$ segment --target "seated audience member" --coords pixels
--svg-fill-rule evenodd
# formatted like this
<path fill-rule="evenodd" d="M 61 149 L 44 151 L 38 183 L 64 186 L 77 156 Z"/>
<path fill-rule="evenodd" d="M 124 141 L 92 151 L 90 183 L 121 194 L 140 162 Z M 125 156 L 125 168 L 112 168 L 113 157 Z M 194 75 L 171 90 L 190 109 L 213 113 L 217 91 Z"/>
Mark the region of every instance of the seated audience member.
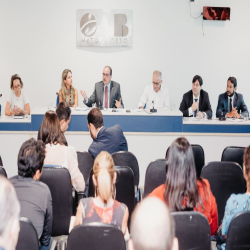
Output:
<path fill-rule="evenodd" d="M 128 245 L 128 249 L 131 250 L 178 250 L 178 241 L 175 237 L 175 224 L 167 206 L 163 202 L 158 199 L 154 197 L 150 197 L 145 199 L 138 205 L 133 213 L 131 222 L 130 233 L 130 239 Z"/>
<path fill-rule="evenodd" d="M 88 114 L 87 118 L 88 122 L 88 129 L 89 127 L 90 134 L 93 139 L 93 141 L 89 148 L 89 152 L 94 158 L 102 151 L 106 151 L 110 153 L 111 154 L 120 151 L 128 151 L 128 147 L 126 139 L 120 126 L 121 125 L 116 125 L 108 128 L 104 127 L 103 121 L 103 117 L 101 111 L 97 108 L 93 108 Z"/>
<path fill-rule="evenodd" d="M 160 186 L 153 191 L 149 196 L 155 196 L 166 202 L 171 212 L 172 211 L 177 211 L 194 210 L 203 213 L 207 217 L 211 231 L 211 235 L 214 235 L 218 227 L 218 216 L 216 200 L 211 191 L 209 183 L 206 179 L 198 178 L 196 176 L 196 171 L 192 148 L 189 143 L 185 138 L 177 138 L 172 144 L 168 152 L 166 171 L 166 183 Z"/>
<path fill-rule="evenodd" d="M 44 165 L 59 165 L 68 169 L 71 176 L 72 182 L 73 180 L 73 185 L 77 191 L 84 191 L 85 187 L 85 183 L 83 177 L 83 176 L 78 167 L 78 161 L 76 151 L 74 147 L 70 146 L 66 147 L 63 143 L 61 134 L 62 134 L 59 122 L 57 115 L 54 111 L 47 111 L 44 116 L 40 130 L 40 137 L 46 145 L 46 155 Z"/>
<path fill-rule="evenodd" d="M 229 199 L 228 199 L 226 204 L 224 216 L 222 224 L 222 237 L 226 240 L 227 235 L 229 227 L 231 221 L 235 215 L 241 212 L 248 211 L 250 211 L 250 146 L 248 146 L 245 150 L 245 152 L 243 158 L 243 174 L 246 181 L 247 186 L 247 190 L 246 193 L 242 194 L 232 194 Z M 225 242 L 223 245 L 222 243 L 221 248 L 217 246 L 217 250 L 218 249 L 222 249 L 225 250 L 226 246 Z"/>
<path fill-rule="evenodd" d="M 217 108 L 216 113 L 216 117 L 241 118 L 246 112 L 248 115 L 248 110 L 243 98 L 243 95 L 236 92 L 237 88 L 237 81 L 235 77 L 229 77 L 227 83 L 227 88 L 226 92 L 220 95 L 219 96 Z"/>
<path fill-rule="evenodd" d="M 53 240 L 51 236 L 52 228 L 52 199 L 50 191 L 47 185 L 39 181 L 42 174 L 45 156 L 45 144 L 41 141 L 37 141 L 32 138 L 22 144 L 18 156 L 18 177 L 11 179 L 11 181 L 16 191 L 19 202 L 20 202 L 21 208 L 20 217 L 26 217 L 32 222 L 36 229 L 40 243 L 41 244 L 40 249 L 50 249 L 51 244 Z"/>
<path fill-rule="evenodd" d="M 212 116 L 212 109 L 210 104 L 209 97 L 208 93 L 206 92 L 202 89 L 203 83 L 202 79 L 199 75 L 195 75 L 192 81 L 192 90 L 189 91 L 183 95 L 183 97 L 179 110 L 183 113 L 183 117 L 192 117 L 190 116 L 201 118 L 211 118 Z"/>
<path fill-rule="evenodd" d="M 83 97 L 84 98 L 83 103 L 89 107 L 93 107 L 91 106 L 96 103 L 97 108 L 124 108 L 124 105 L 122 100 L 120 84 L 116 82 L 111 80 L 112 78 L 112 68 L 109 66 L 105 66 L 103 70 L 102 77 L 102 81 L 95 83 L 95 87 L 92 95 L 88 98 L 86 92 L 81 90 L 80 92 Z"/>
<path fill-rule="evenodd" d="M 78 93 L 77 89 L 74 88 L 72 84 L 72 74 L 71 70 L 67 69 L 65 69 L 62 74 L 61 90 L 59 92 L 59 103 L 63 101 L 64 101 L 71 107 L 72 107 L 76 108 L 78 105 Z"/>
<path fill-rule="evenodd" d="M 10 84 L 11 92 L 9 95 L 6 105 L 5 110 L 5 115 L 10 116 L 23 114 L 25 113 L 30 115 L 30 108 L 29 101 L 27 95 L 23 90 L 22 92 L 23 84 L 23 83 L 20 76 L 17 74 L 13 75 L 12 75 Z"/>
<path fill-rule="evenodd" d="M 169 98 L 169 92 L 167 88 L 163 85 L 162 84 L 162 73 L 159 71 L 155 71 L 154 70 L 153 75 L 152 86 L 151 84 L 145 87 L 143 94 L 141 97 L 139 104 L 138 104 L 140 109 L 144 109 L 145 104 L 147 109 L 156 108 L 170 107 Z"/>
<path fill-rule="evenodd" d="M 0 250 L 15 250 L 18 239 L 19 232 L 20 228 L 19 221 L 20 207 L 16 194 L 15 190 L 7 178 L 0 176 Z"/>
<path fill-rule="evenodd" d="M 62 142 L 65 146 L 69 146 L 68 145 L 67 141 L 64 135 L 64 133 L 68 128 L 69 124 L 71 120 L 71 110 L 67 103 L 65 102 L 60 102 L 57 107 L 56 109 L 56 113 L 58 117 L 60 124 L 61 132 L 61 138 Z M 38 132 L 38 135 L 37 140 L 41 140 L 40 136 L 41 132 L 41 125 Z"/>
<path fill-rule="evenodd" d="M 95 222 L 100 222 L 105 223 L 112 224 L 116 226 L 125 234 L 127 227 L 127 223 L 129 214 L 128 209 L 126 205 L 115 200 L 115 190 L 116 174 L 113 159 L 111 155 L 108 152 L 102 151 L 96 158 L 94 162 L 92 179 L 95 186 L 96 193 L 96 197 L 94 199 L 93 197 L 81 199 L 77 209 L 76 220 L 75 218 L 74 228 L 78 225 L 90 223 Z"/>

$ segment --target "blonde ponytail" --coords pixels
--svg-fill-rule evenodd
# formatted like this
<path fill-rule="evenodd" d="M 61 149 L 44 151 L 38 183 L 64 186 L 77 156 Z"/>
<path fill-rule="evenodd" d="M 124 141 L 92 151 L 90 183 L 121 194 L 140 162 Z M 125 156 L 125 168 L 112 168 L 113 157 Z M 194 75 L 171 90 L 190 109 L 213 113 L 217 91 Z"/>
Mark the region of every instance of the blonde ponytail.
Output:
<path fill-rule="evenodd" d="M 113 159 L 111 155 L 107 152 L 106 151 L 102 151 L 96 158 L 94 163 L 93 170 L 94 175 L 97 182 L 97 192 L 98 194 L 104 202 L 105 205 L 107 202 L 112 196 L 113 189 L 112 188 L 113 184 L 113 180 L 115 173 L 115 171 Z"/>

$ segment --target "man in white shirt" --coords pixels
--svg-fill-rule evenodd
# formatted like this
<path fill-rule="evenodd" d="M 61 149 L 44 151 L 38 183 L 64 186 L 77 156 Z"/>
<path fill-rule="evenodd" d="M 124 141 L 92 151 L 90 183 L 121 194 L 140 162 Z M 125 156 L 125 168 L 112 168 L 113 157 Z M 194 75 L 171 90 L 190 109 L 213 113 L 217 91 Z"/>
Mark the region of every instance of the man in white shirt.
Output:
<path fill-rule="evenodd" d="M 138 105 L 140 109 L 144 109 L 145 104 L 147 109 L 153 108 L 158 108 L 169 107 L 169 93 L 168 89 L 164 86 L 162 84 L 162 74 L 161 72 L 157 70 L 153 72 L 153 83 L 145 87 L 143 94 L 140 99 L 140 101 Z"/>

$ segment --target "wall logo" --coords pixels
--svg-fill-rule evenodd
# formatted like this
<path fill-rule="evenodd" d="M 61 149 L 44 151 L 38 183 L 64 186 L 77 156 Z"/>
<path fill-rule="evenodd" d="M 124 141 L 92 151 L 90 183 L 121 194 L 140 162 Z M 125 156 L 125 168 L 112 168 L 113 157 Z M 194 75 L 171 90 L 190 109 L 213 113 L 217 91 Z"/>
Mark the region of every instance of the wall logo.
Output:
<path fill-rule="evenodd" d="M 76 26 L 77 30 L 77 47 L 96 46 L 132 46 L 132 10 L 77 10 Z"/>

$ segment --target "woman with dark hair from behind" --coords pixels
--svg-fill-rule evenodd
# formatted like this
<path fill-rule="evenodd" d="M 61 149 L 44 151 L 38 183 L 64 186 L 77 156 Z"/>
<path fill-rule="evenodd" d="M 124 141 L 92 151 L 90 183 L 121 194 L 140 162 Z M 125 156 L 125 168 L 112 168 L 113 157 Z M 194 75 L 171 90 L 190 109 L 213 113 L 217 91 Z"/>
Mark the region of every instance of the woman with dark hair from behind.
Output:
<path fill-rule="evenodd" d="M 217 205 L 214 197 L 210 189 L 209 181 L 196 177 L 196 171 L 192 148 L 189 143 L 185 138 L 177 138 L 172 144 L 168 153 L 166 171 L 166 183 L 155 189 L 149 196 L 155 196 L 166 202 L 171 212 L 172 211 L 189 211 L 194 210 L 203 213 L 207 217 L 211 231 L 211 235 L 214 235 L 218 227 L 218 218 Z"/>
<path fill-rule="evenodd" d="M 229 227 L 231 221 L 235 215 L 241 212 L 248 211 L 250 211 L 250 146 L 248 146 L 245 150 L 245 152 L 243 158 L 243 174 L 246 181 L 247 190 L 246 193 L 242 194 L 232 194 L 227 201 L 223 220 L 222 225 L 222 237 L 226 240 Z M 225 250 L 226 244 L 225 242 L 224 244 L 223 244 L 219 246 L 217 244 L 217 249 L 221 249 Z"/>
<path fill-rule="evenodd" d="M 39 137 L 46 145 L 46 156 L 44 161 L 44 165 L 59 165 L 68 169 L 71 176 L 72 182 L 73 180 L 73 185 L 77 191 L 85 191 L 85 184 L 83 176 L 78 167 L 78 163 L 76 151 L 74 147 L 70 146 L 65 146 L 62 140 L 60 124 L 57 115 L 54 111 L 47 111 L 44 116 L 40 129 L 40 133 Z"/>
<path fill-rule="evenodd" d="M 74 227 L 78 225 L 94 222 L 99 222 L 111 224 L 116 225 L 125 235 L 127 228 L 127 223 L 129 214 L 128 209 L 126 205 L 115 200 L 115 192 L 116 174 L 114 166 L 114 162 L 112 157 L 107 151 L 103 151 L 99 153 L 94 162 L 92 179 L 96 189 L 96 196 L 94 199 L 93 197 L 81 199 L 78 206 L 77 211 Z"/>

